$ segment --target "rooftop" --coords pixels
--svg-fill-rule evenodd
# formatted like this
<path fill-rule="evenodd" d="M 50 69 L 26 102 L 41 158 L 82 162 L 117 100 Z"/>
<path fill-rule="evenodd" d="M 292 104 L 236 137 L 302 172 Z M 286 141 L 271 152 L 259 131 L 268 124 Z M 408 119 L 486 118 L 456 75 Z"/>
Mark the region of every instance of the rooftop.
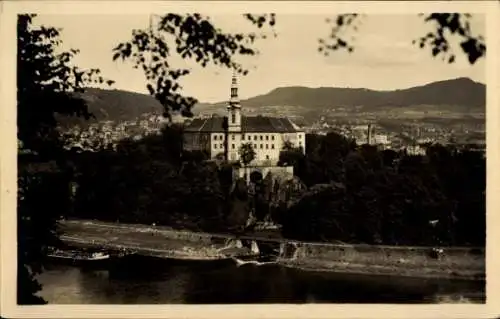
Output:
<path fill-rule="evenodd" d="M 241 128 L 242 132 L 253 132 L 292 133 L 301 131 L 300 127 L 287 118 L 274 117 L 258 116 L 252 117 L 246 116 L 242 116 L 242 121 Z M 224 117 L 218 116 L 202 119 L 199 118 L 193 119 L 191 123 L 186 126 L 185 131 L 188 132 L 224 132 L 223 121 L 224 123 Z"/>

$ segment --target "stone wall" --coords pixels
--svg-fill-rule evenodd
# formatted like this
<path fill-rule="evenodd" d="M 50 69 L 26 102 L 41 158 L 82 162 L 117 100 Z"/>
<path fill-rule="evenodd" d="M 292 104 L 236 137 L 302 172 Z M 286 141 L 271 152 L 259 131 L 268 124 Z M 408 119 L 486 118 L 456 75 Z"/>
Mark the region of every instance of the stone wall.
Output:
<path fill-rule="evenodd" d="M 274 175 L 283 177 L 283 179 L 288 180 L 293 178 L 294 174 L 293 166 L 286 166 L 264 165 L 257 165 L 253 166 L 249 166 L 248 168 L 242 167 L 234 168 L 233 174 L 233 178 L 243 178 L 247 168 L 249 174 L 255 171 L 257 171 L 261 173 L 264 178 L 269 172 Z"/>

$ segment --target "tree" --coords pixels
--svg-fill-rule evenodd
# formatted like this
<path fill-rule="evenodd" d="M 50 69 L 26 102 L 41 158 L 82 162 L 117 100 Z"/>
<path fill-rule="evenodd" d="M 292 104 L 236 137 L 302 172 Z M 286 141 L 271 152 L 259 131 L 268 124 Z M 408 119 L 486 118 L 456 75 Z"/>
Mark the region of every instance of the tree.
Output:
<path fill-rule="evenodd" d="M 244 143 L 239 149 L 239 153 L 241 161 L 242 162 L 244 166 L 246 166 L 252 162 L 255 158 L 256 154 L 252 144 L 250 143 Z"/>
<path fill-rule="evenodd" d="M 169 58 L 173 49 L 185 59 L 192 59 L 204 67 L 210 64 L 231 68 L 244 75 L 248 72 L 237 60 L 237 56 L 254 55 L 259 52 L 252 46 L 257 39 L 268 37 L 265 33 L 260 34 L 254 33 L 245 34 L 241 33 L 232 34 L 224 32 L 213 24 L 209 18 L 197 13 L 191 14 L 175 14 L 169 13 L 159 17 L 159 23 L 149 29 L 132 31 L 132 40 L 117 45 L 114 49 L 113 59 L 132 60 L 135 68 L 141 68 L 144 72 L 148 81 L 147 88 L 151 94 L 164 106 L 164 116 L 169 118 L 172 111 L 179 111 L 186 116 L 192 116 L 191 108 L 198 101 L 193 97 L 186 97 L 179 93 L 181 87 L 178 80 L 189 73 L 189 69 L 180 69 L 173 67 L 170 63 Z M 274 14 L 255 15 L 245 14 L 244 18 L 261 29 L 265 26 L 273 26 L 275 22 Z"/>
<path fill-rule="evenodd" d="M 245 174 L 246 178 L 245 179 L 248 185 L 249 180 L 248 167 L 248 165 L 255 159 L 256 153 L 254 149 L 253 150 L 253 145 L 250 143 L 246 143 L 241 145 L 238 151 L 240 156 L 240 159 L 245 168 Z"/>
<path fill-rule="evenodd" d="M 39 152 L 43 154 L 54 151 L 55 143 L 59 142 L 59 135 L 56 129 L 58 115 L 67 116 L 80 116 L 87 119 L 93 116 L 88 111 L 85 101 L 76 94 L 83 92 L 86 86 L 107 81 L 108 85 L 114 82 L 101 78 L 99 69 L 82 70 L 75 66 L 71 66 L 71 61 L 79 51 L 74 49 L 60 53 L 56 53 L 57 46 L 61 44 L 59 29 L 48 27 L 35 27 L 32 22 L 36 15 L 20 15 L 18 19 L 18 32 L 17 43 L 18 51 L 17 58 L 18 72 L 17 77 L 18 119 L 18 138 L 23 143 L 25 148 Z"/>
<path fill-rule="evenodd" d="M 433 13 L 431 14 L 419 14 L 424 23 L 432 24 L 435 28 L 433 32 L 429 32 L 418 39 L 414 39 L 412 43 L 420 48 L 430 48 L 433 57 L 441 56 L 442 60 L 452 64 L 455 61 L 456 55 L 453 51 L 450 44 L 450 38 L 457 37 L 460 39 L 460 48 L 467 57 L 470 64 L 473 64 L 486 55 L 486 45 L 483 36 L 474 36 L 470 26 L 471 15 L 462 13 Z M 358 31 L 362 20 L 366 15 L 358 14 L 340 14 L 326 21 L 332 25 L 330 37 L 327 39 L 320 39 L 318 51 L 328 55 L 333 51 L 344 49 L 352 53 L 356 48 L 343 36 L 350 28 L 354 31 Z"/>
<path fill-rule="evenodd" d="M 72 60 L 79 50 L 72 50 L 57 54 L 56 47 L 62 42 L 59 38 L 59 30 L 49 27 L 34 27 L 33 22 L 35 15 L 18 15 L 17 30 L 17 84 L 18 138 L 20 146 L 31 151 L 31 162 L 38 161 L 56 160 L 58 168 L 49 170 L 50 174 L 22 169 L 26 163 L 20 162 L 18 174 L 18 293 L 17 298 L 19 304 L 43 303 L 45 302 L 34 294 L 41 289 L 33 275 L 41 271 L 40 261 L 46 255 L 47 247 L 57 242 L 56 237 L 57 220 L 68 208 L 68 182 L 71 174 L 66 166 L 60 135 L 57 129 L 57 116 L 81 116 L 85 118 L 91 117 L 84 100 L 78 97 L 78 93 L 83 91 L 88 84 L 105 82 L 97 69 L 83 70 L 71 65 Z"/>

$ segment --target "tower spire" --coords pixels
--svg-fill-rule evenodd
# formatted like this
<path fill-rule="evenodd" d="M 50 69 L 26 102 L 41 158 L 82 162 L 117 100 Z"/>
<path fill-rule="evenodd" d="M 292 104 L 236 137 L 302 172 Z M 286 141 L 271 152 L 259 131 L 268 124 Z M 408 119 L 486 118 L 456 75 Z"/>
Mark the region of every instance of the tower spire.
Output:
<path fill-rule="evenodd" d="M 231 91 L 230 98 L 229 107 L 240 107 L 239 102 L 238 91 L 238 87 L 237 76 L 235 71 L 233 71 L 231 86 Z"/>

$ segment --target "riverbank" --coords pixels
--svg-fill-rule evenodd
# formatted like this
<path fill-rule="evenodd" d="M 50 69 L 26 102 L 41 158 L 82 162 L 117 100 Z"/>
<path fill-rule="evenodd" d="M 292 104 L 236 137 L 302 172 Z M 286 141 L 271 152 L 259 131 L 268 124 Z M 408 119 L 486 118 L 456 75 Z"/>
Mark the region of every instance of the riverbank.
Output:
<path fill-rule="evenodd" d="M 469 280 L 485 280 L 485 258 L 484 249 L 478 248 L 454 247 L 439 247 L 439 254 L 431 247 L 385 246 L 359 245 L 329 245 L 313 243 L 298 244 L 293 258 L 283 258 L 280 263 L 287 266 L 319 271 L 333 271 L 345 273 L 379 275 L 392 275 L 408 277 L 439 278 Z"/>
<path fill-rule="evenodd" d="M 485 257 L 483 248 L 443 247 L 439 256 L 433 256 L 431 247 L 377 246 L 318 243 L 309 243 L 294 241 L 286 241 L 275 236 L 255 235 L 258 244 L 273 244 L 279 247 L 280 252 L 277 263 L 285 266 L 310 270 L 375 275 L 381 275 L 469 280 L 485 280 Z M 200 260 L 211 260 L 222 259 L 239 254 L 250 253 L 244 248 L 233 246 L 237 238 L 233 235 L 198 233 L 184 231 L 177 231 L 167 227 L 158 226 L 118 224 L 95 221 L 71 220 L 62 223 L 63 236 L 61 238 L 68 243 L 114 249 L 132 250 L 140 254 L 169 258 Z M 241 237 L 251 239 L 251 235 Z M 232 245 L 232 249 L 227 248 Z"/>

